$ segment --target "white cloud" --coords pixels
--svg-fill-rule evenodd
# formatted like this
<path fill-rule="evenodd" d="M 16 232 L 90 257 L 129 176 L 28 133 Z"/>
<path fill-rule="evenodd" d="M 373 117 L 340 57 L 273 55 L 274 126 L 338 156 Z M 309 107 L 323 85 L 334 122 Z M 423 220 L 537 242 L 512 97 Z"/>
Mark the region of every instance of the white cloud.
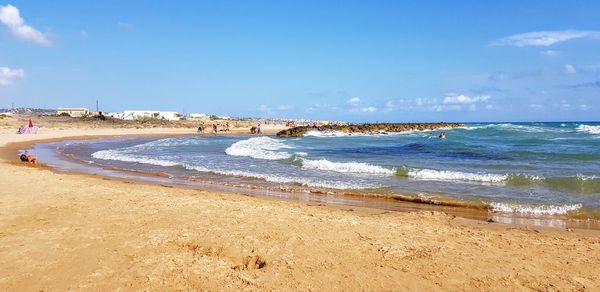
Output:
<path fill-rule="evenodd" d="M 480 102 L 484 102 L 490 99 L 491 97 L 487 95 L 476 96 L 470 97 L 466 95 L 450 95 L 445 97 L 443 101 L 444 104 L 471 104 Z"/>
<path fill-rule="evenodd" d="M 559 43 L 577 39 L 600 39 L 600 31 L 563 30 L 560 31 L 550 31 L 532 32 L 517 34 L 504 38 L 503 38 L 491 44 L 497 46 L 514 46 L 518 47 L 535 46 L 550 46 Z"/>
<path fill-rule="evenodd" d="M 560 55 L 560 52 L 555 50 L 545 50 L 540 52 L 540 55 L 544 57 L 556 57 Z"/>
<path fill-rule="evenodd" d="M 385 107 L 386 109 L 390 109 L 390 110 L 395 108 L 397 105 L 395 101 L 391 100 L 390 100 L 385 103 Z"/>
<path fill-rule="evenodd" d="M 283 104 L 285 105 L 281 105 L 277 108 L 279 109 L 277 110 L 284 111 L 292 109 L 292 106 L 291 105 Z"/>
<path fill-rule="evenodd" d="M 351 98 L 346 102 L 352 106 L 356 106 L 361 102 L 360 98 L 356 97 L 353 97 Z"/>
<path fill-rule="evenodd" d="M 581 104 L 580 107 L 581 110 L 586 111 L 589 109 L 589 108 L 590 107 L 585 104 Z"/>
<path fill-rule="evenodd" d="M 24 78 L 24 71 L 21 69 L 12 69 L 8 67 L 0 67 L 0 86 L 8 85 L 12 84 L 15 80 Z"/>
<path fill-rule="evenodd" d="M 7 5 L 5 6 L 0 6 L 0 22 L 7 26 L 8 29 L 13 36 L 42 45 L 50 45 L 51 43 L 46 36 L 39 31 L 32 27 L 28 25 L 26 25 L 24 19 L 20 15 L 19 10 L 15 7 L 11 5 Z"/>
<path fill-rule="evenodd" d="M 427 111 L 441 112 L 450 111 L 461 111 L 462 109 L 463 108 L 459 105 L 436 105 L 426 108 Z"/>
<path fill-rule="evenodd" d="M 361 108 L 361 111 L 364 112 L 371 113 L 376 111 L 378 109 L 372 106 L 368 106 L 370 107 L 365 107 Z"/>
<path fill-rule="evenodd" d="M 573 65 L 569 64 L 565 64 L 564 67 L 564 73 L 567 74 L 576 74 L 577 72 L 576 68 Z"/>

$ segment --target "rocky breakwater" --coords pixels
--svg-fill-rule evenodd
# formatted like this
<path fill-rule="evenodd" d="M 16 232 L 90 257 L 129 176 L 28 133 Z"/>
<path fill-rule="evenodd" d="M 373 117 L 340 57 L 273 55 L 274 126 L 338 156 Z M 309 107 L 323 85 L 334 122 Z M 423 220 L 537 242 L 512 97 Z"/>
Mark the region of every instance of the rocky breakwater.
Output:
<path fill-rule="evenodd" d="M 373 134 L 397 132 L 416 131 L 435 130 L 440 129 L 461 127 L 465 124 L 455 123 L 448 123 L 443 122 L 439 123 L 387 123 L 365 124 L 335 125 L 313 126 L 305 126 L 295 127 L 277 132 L 277 137 L 300 137 L 309 131 L 332 132 L 350 133 Z"/>

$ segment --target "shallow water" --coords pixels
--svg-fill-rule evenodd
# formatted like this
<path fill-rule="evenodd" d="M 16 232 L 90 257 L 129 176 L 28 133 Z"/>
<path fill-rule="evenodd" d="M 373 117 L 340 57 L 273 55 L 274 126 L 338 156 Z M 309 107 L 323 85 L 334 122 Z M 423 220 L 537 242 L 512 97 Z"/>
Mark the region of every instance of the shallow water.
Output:
<path fill-rule="evenodd" d="M 369 194 L 414 194 L 423 198 L 449 199 L 484 205 L 497 212 L 535 215 L 566 215 L 587 218 L 596 217 L 600 209 L 600 123 L 505 123 L 501 124 L 469 124 L 462 128 L 444 130 L 448 137 L 445 141 L 437 138 L 438 132 L 381 133 L 354 135 L 313 132 L 304 137 L 282 139 L 271 136 L 222 136 L 158 138 L 133 138 L 101 139 L 94 142 L 70 142 L 57 145 L 59 153 L 93 165 L 160 173 L 185 180 L 193 179 L 228 184 L 245 184 L 263 187 L 273 187 L 321 189 L 325 191 L 351 191 Z"/>

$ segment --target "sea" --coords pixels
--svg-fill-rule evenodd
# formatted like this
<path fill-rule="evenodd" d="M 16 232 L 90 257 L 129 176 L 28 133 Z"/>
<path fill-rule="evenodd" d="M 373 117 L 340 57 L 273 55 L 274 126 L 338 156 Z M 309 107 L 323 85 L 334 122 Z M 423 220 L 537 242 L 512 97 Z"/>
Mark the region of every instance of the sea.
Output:
<path fill-rule="evenodd" d="M 600 218 L 600 123 L 559 123 L 471 123 L 459 128 L 395 133 L 375 133 L 309 132 L 302 138 L 279 138 L 275 136 L 241 135 L 150 137 L 123 137 L 38 144 L 34 150 L 41 154 L 51 152 L 82 169 L 98 168 L 118 173 L 142 173 L 161 180 L 177 180 L 181 182 L 200 182 L 253 189 L 276 190 L 286 192 L 308 192 L 333 196 L 359 195 L 364 197 L 402 199 L 426 204 L 478 206 L 494 213 L 518 214 L 532 216 L 563 216 L 575 218 Z M 75 166 L 56 162 L 56 167 L 71 168 Z M 442 140 L 437 137 L 442 130 L 448 138 Z"/>

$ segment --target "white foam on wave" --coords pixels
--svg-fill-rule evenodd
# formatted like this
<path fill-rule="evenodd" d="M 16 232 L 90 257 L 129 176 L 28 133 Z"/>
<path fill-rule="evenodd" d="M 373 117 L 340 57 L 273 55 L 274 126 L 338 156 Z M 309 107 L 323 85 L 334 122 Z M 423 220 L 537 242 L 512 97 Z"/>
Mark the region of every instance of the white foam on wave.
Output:
<path fill-rule="evenodd" d="M 168 160 L 151 158 L 125 153 L 121 150 L 102 150 L 91 154 L 96 159 L 130 162 L 168 167 L 179 166 L 186 168 L 184 169 L 230 176 L 234 176 L 261 179 L 269 182 L 278 183 L 297 183 L 304 186 L 337 189 L 366 189 L 379 187 L 379 185 L 362 183 L 321 180 L 306 178 L 287 176 L 275 174 L 265 174 L 235 170 L 226 170 L 212 169 L 201 166 L 186 164 Z"/>
<path fill-rule="evenodd" d="M 590 134 L 599 135 L 600 133 L 600 125 L 596 126 L 581 124 L 576 129 L 576 131 L 581 132 L 589 133 Z"/>
<path fill-rule="evenodd" d="M 205 142 L 205 140 L 199 139 L 192 139 L 185 137 L 178 137 L 174 138 L 167 138 L 155 140 L 121 149 L 120 150 L 129 152 L 132 151 L 140 151 L 147 150 L 151 151 L 160 148 L 189 145 L 194 145 Z"/>
<path fill-rule="evenodd" d="M 381 166 L 373 165 L 365 163 L 355 162 L 334 162 L 324 159 L 317 160 L 301 159 L 303 168 L 330 171 L 345 173 L 375 174 L 390 175 L 395 174 L 395 169 L 386 168 Z"/>
<path fill-rule="evenodd" d="M 502 124 L 490 124 L 478 126 L 467 126 L 460 128 L 462 129 L 469 130 L 473 130 L 493 128 L 500 129 L 518 131 L 534 133 L 537 133 L 550 131 L 550 129 L 538 126 L 521 125 L 517 125 L 508 123 L 504 123 Z"/>
<path fill-rule="evenodd" d="M 588 175 L 578 174 L 576 175 L 577 179 L 584 181 L 590 180 L 594 180 L 600 178 L 600 177 L 599 177 L 595 175 Z"/>
<path fill-rule="evenodd" d="M 582 208 L 582 204 L 560 205 L 552 205 L 532 206 L 517 204 L 512 204 L 491 202 L 490 205 L 493 212 L 512 213 L 534 215 L 563 215 L 577 210 Z"/>
<path fill-rule="evenodd" d="M 125 153 L 120 150 L 102 150 L 94 153 L 91 156 L 97 159 L 105 160 L 109 160 L 147 164 L 170 167 L 178 165 L 178 163 L 173 161 L 157 159 Z"/>
<path fill-rule="evenodd" d="M 441 170 L 423 169 L 410 169 L 408 172 L 408 176 L 413 178 L 427 180 L 452 181 L 465 181 L 469 182 L 473 181 L 477 182 L 498 183 L 504 182 L 508 177 L 508 175 L 502 174 L 478 173 L 473 173 L 454 171 Z"/>
<path fill-rule="evenodd" d="M 372 184 L 358 184 L 354 182 L 341 182 L 321 180 L 316 180 L 305 178 L 286 176 L 274 174 L 265 174 L 243 171 L 230 170 L 226 171 L 222 170 L 214 170 L 196 166 L 184 165 L 186 169 L 199 171 L 202 172 L 210 172 L 223 175 L 253 178 L 262 179 L 269 182 L 280 183 L 297 183 L 304 186 L 325 188 L 338 189 L 365 189 L 378 187 L 378 185 Z"/>
<path fill-rule="evenodd" d="M 225 150 L 226 154 L 233 156 L 243 156 L 257 159 L 274 160 L 280 160 L 289 158 L 292 156 L 290 153 L 282 151 L 275 151 L 277 150 L 294 148 L 285 144 L 280 140 L 267 137 L 254 137 L 249 139 L 236 142 Z"/>

